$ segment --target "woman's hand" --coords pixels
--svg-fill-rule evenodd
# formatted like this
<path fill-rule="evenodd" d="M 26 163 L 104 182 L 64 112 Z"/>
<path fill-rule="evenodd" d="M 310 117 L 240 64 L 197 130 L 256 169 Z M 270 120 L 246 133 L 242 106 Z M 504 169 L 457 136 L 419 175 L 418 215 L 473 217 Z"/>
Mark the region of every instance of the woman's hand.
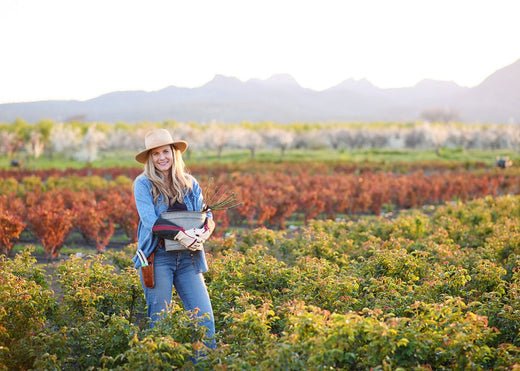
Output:
<path fill-rule="evenodd" d="M 190 250 L 195 251 L 200 250 L 201 247 L 204 241 L 198 234 L 198 229 L 192 228 L 193 229 L 183 230 L 178 232 L 175 238 L 178 242 L 186 248 Z"/>
<path fill-rule="evenodd" d="M 184 247 L 190 250 L 195 251 L 200 250 L 204 242 L 210 237 L 212 233 L 215 228 L 215 224 L 212 218 L 207 218 L 202 228 L 195 228 L 184 230 L 179 231 L 175 237 L 175 240 L 179 241 Z"/>
<path fill-rule="evenodd" d="M 215 228 L 215 223 L 212 218 L 207 218 L 202 228 L 196 229 L 196 235 L 200 238 L 205 242 L 211 235 Z"/>

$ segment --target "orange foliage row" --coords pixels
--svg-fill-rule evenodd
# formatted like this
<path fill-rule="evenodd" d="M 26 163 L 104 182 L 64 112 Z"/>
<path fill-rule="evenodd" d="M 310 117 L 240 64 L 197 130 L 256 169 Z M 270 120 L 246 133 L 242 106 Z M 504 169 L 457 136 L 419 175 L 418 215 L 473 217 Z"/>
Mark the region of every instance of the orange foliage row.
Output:
<path fill-rule="evenodd" d="M 263 225 L 283 229 L 290 218 L 306 221 L 318 217 L 334 218 L 337 214 L 379 214 L 386 208 L 399 209 L 416 207 L 427 204 L 435 204 L 456 199 L 463 201 L 487 195 L 520 194 L 520 175 L 497 172 L 480 173 L 462 172 L 450 172 L 430 174 L 419 172 L 404 175 L 382 172 L 310 174 L 302 171 L 292 173 L 278 172 L 248 174 L 234 173 L 220 174 L 214 178 L 215 187 L 222 187 L 227 192 L 235 192 L 243 203 L 239 208 L 214 213 L 217 224 L 216 234 L 222 234 L 229 225 L 254 227 Z M 104 250 L 113 234 L 116 224 L 135 242 L 138 219 L 132 192 L 129 187 L 111 186 L 102 189 L 74 191 L 67 189 L 57 189 L 46 192 L 28 192 L 20 199 L 14 197 L 0 199 L 0 216 L 4 230 L 0 246 L 5 251 L 19 235 L 19 230 L 25 220 L 32 232 L 41 242 L 50 258 L 55 257 L 69 232 L 75 228 L 100 251 Z M 199 176 L 202 189 L 209 181 L 208 176 Z"/>
<path fill-rule="evenodd" d="M 3 253 L 8 254 L 14 243 L 19 237 L 26 225 L 30 231 L 41 243 L 48 259 L 53 259 L 57 257 L 61 248 L 70 232 L 75 228 L 89 242 L 93 243 L 98 251 L 103 252 L 113 236 L 117 224 L 126 232 L 130 240 L 135 241 L 137 228 L 137 216 L 131 190 L 113 188 L 94 191 L 85 190 L 79 191 L 73 191 L 65 189 L 45 192 L 36 191 L 26 193 L 23 198 L 0 196 L 0 220 L 2 224 L 0 243 Z"/>
<path fill-rule="evenodd" d="M 228 177 L 224 176 L 217 178 L 216 183 L 238 194 L 243 203 L 239 208 L 228 211 L 229 223 L 239 226 L 245 220 L 247 225 L 254 226 L 265 225 L 284 228 L 288 218 L 292 217 L 301 218 L 306 221 L 318 217 L 334 218 L 338 214 L 380 214 L 385 206 L 399 209 L 416 207 L 428 204 L 435 204 L 456 199 L 462 201 L 487 195 L 498 195 L 507 193 L 520 194 L 520 175 L 509 176 L 500 173 L 474 174 L 468 172 L 454 173 L 440 173 L 429 175 L 420 172 L 404 175 L 387 173 L 339 174 L 310 175 L 305 173 L 290 175 L 280 172 L 267 174 L 248 174 Z"/>

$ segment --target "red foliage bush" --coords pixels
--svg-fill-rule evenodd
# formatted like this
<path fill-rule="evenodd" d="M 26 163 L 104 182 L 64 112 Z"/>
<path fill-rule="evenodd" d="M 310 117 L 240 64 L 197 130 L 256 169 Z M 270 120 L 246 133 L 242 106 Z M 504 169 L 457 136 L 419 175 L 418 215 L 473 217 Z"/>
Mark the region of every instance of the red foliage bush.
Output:
<path fill-rule="evenodd" d="M 118 224 L 120 228 L 124 231 L 127 237 L 133 242 L 137 242 L 137 236 L 138 216 L 133 195 L 131 190 L 119 187 L 114 187 L 104 191 L 102 196 L 100 196 L 98 191 L 98 197 L 104 197 L 110 205 L 108 214 L 113 221 Z"/>
<path fill-rule="evenodd" d="M 93 241 L 98 252 L 104 252 L 113 235 L 115 230 L 115 226 L 110 214 L 111 206 L 107 201 L 101 201 L 97 203 L 95 199 L 91 199 L 86 202 L 80 202 L 75 205 L 75 224 L 87 241 Z"/>
<path fill-rule="evenodd" d="M 57 258 L 64 241 L 73 225 L 74 214 L 71 209 L 66 209 L 64 200 L 60 193 L 55 191 L 44 193 L 32 193 L 27 199 L 31 202 L 27 206 L 27 219 L 31 230 L 40 241 L 43 246 L 48 259 L 52 259 Z"/>
<path fill-rule="evenodd" d="M 14 245 L 14 241 L 19 237 L 21 233 L 25 228 L 25 223 L 17 216 L 10 213 L 6 210 L 0 207 L 0 252 L 8 256 Z"/>
<path fill-rule="evenodd" d="M 0 195 L 0 252 L 8 256 L 14 245 L 14 243 L 18 238 L 27 225 L 24 223 L 25 217 L 25 206 L 22 200 L 16 197 L 4 195 Z"/>

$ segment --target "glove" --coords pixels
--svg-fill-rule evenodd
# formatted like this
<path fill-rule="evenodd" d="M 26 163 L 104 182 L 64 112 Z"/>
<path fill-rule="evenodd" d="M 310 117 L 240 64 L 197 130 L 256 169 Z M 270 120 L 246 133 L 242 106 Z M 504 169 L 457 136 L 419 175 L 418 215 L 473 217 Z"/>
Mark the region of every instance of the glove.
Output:
<path fill-rule="evenodd" d="M 193 229 L 183 230 L 179 231 L 175 237 L 175 241 L 176 240 L 183 246 L 191 251 L 195 251 L 200 250 L 204 241 L 198 236 L 197 237 L 196 228 L 191 228 Z"/>
<path fill-rule="evenodd" d="M 195 233 L 198 237 L 200 239 L 204 242 L 210 237 L 211 233 L 210 229 L 205 225 L 205 226 L 201 228 L 195 229 Z"/>
<path fill-rule="evenodd" d="M 207 217 L 204 224 L 202 228 L 195 229 L 195 234 L 205 242 L 211 235 L 214 229 L 215 222 L 214 224 L 213 219 L 208 219 Z M 210 228 L 210 223 L 212 224 Z"/>

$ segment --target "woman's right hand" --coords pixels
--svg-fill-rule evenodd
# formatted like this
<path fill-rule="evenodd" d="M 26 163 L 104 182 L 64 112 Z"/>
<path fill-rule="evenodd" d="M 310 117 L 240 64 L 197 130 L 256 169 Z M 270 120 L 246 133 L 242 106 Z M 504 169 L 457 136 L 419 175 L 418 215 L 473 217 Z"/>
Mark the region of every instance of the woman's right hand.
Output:
<path fill-rule="evenodd" d="M 196 228 L 186 230 L 182 230 L 178 232 L 175 238 L 178 242 L 186 248 L 190 250 L 195 251 L 200 250 L 201 247 L 204 241 L 198 234 Z"/>

